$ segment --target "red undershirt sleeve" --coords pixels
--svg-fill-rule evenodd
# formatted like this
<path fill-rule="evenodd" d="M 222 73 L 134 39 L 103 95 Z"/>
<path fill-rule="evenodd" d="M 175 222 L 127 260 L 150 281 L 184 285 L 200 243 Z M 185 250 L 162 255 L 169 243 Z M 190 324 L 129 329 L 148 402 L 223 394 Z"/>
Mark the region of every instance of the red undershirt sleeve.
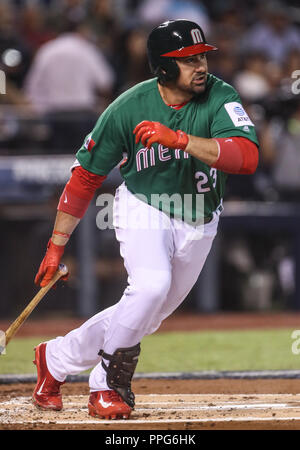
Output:
<path fill-rule="evenodd" d="M 219 156 L 217 161 L 211 166 L 224 172 L 234 174 L 253 174 L 256 170 L 258 163 L 259 157 L 257 145 L 248 139 L 243 137 L 231 137 L 227 138 L 213 138 L 218 143 L 219 151 Z"/>
<path fill-rule="evenodd" d="M 88 171 L 81 166 L 78 166 L 73 169 L 72 174 L 64 189 L 59 201 L 58 207 L 57 209 L 64 212 L 81 219 L 84 215 L 96 191 L 107 177 L 94 174 Z"/>

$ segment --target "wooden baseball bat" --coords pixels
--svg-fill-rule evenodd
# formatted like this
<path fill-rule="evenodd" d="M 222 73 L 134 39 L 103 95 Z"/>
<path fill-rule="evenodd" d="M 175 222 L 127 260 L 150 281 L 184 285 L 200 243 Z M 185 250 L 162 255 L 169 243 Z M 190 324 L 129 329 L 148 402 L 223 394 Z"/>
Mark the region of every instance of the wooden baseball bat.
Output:
<path fill-rule="evenodd" d="M 5 333 L 5 342 L 6 346 L 28 317 L 45 295 L 61 277 L 67 275 L 68 269 L 66 265 L 60 264 L 57 271 L 51 280 L 46 286 L 41 288 L 39 291 L 30 302 L 27 306 L 17 318 L 10 326 Z M 2 347 L 0 350 L 0 355 L 3 350 Z"/>

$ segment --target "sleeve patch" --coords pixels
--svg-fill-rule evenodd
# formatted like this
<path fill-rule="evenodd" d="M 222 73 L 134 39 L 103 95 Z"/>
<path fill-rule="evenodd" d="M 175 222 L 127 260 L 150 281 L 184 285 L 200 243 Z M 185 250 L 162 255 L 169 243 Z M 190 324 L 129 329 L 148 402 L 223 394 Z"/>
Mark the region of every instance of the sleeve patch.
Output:
<path fill-rule="evenodd" d="M 231 102 L 224 105 L 227 112 L 233 123 L 236 127 L 245 126 L 255 126 L 252 122 L 241 104 L 237 102 Z"/>
<path fill-rule="evenodd" d="M 87 138 L 84 144 L 84 147 L 90 152 L 94 146 L 96 144 L 94 140 L 92 139 L 91 134 L 87 137 Z"/>

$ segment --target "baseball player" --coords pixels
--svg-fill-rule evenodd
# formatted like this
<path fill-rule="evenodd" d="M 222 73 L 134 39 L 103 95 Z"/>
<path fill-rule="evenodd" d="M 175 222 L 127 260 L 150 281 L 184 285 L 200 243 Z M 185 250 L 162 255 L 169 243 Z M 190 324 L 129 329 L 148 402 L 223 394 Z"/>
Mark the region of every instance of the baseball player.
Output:
<path fill-rule="evenodd" d="M 84 214 L 95 192 L 112 169 L 121 162 L 120 169 L 124 181 L 116 191 L 114 203 L 114 223 L 116 236 L 128 275 L 128 284 L 121 299 L 115 304 L 97 314 L 69 333 L 38 345 L 35 350 L 38 379 L 33 394 L 34 404 L 45 409 L 59 410 L 63 407 L 60 388 L 67 376 L 92 368 L 89 379 L 90 394 L 88 403 L 89 415 L 101 418 L 129 418 L 135 404 L 131 382 L 138 360 L 142 338 L 158 329 L 162 321 L 178 307 L 190 291 L 199 276 L 216 234 L 227 174 L 253 174 L 258 164 L 258 143 L 253 124 L 244 109 L 238 94 L 234 88 L 208 72 L 206 53 L 218 49 L 206 43 L 203 32 L 197 24 L 186 20 L 166 21 L 153 29 L 149 36 L 147 45 L 150 67 L 155 77 L 138 84 L 119 96 L 103 113 L 77 153 L 71 176 L 62 193 L 52 234 L 45 254 L 35 279 L 36 284 L 45 287 L 57 269 L 70 236 Z"/>

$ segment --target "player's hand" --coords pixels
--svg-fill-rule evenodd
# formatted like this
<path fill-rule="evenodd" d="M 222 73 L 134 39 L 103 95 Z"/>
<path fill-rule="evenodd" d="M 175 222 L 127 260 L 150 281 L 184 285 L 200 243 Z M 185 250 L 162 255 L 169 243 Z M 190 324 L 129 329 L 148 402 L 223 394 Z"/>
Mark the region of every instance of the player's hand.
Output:
<path fill-rule="evenodd" d="M 39 285 L 43 287 L 47 285 L 53 277 L 57 270 L 64 251 L 65 245 L 57 245 L 53 243 L 51 239 L 50 239 L 47 246 L 47 250 L 45 255 L 41 263 L 38 271 L 36 275 L 34 280 L 35 284 Z M 68 274 L 60 279 L 67 280 Z"/>
<path fill-rule="evenodd" d="M 189 141 L 188 136 L 186 133 L 180 130 L 174 131 L 162 124 L 158 122 L 148 121 L 141 121 L 135 128 L 133 132 L 136 136 L 135 140 L 136 144 L 141 140 L 142 144 L 146 147 L 150 149 L 153 143 L 158 143 L 163 145 L 166 147 L 176 149 L 185 149 Z"/>

